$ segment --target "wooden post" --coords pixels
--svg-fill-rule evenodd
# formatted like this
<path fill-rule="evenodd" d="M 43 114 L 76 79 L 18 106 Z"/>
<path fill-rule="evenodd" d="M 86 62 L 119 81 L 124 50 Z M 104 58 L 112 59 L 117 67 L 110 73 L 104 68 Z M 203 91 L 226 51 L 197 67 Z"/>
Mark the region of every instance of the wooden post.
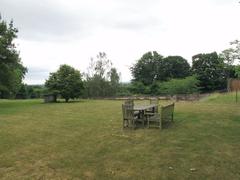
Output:
<path fill-rule="evenodd" d="M 231 90 L 231 85 L 232 79 L 228 79 L 227 84 L 227 89 L 229 93 Z"/>
<path fill-rule="evenodd" d="M 236 104 L 238 101 L 238 90 L 236 88 Z"/>

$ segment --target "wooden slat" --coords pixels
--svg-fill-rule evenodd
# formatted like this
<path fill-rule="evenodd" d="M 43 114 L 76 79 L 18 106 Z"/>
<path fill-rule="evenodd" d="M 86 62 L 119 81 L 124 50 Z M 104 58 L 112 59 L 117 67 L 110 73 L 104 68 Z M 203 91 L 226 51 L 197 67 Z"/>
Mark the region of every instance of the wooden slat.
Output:
<path fill-rule="evenodd" d="M 174 106 L 176 104 L 173 103 L 171 104 L 166 106 L 162 106 L 161 109 L 161 117 L 162 121 L 170 120 L 173 121 Z"/>

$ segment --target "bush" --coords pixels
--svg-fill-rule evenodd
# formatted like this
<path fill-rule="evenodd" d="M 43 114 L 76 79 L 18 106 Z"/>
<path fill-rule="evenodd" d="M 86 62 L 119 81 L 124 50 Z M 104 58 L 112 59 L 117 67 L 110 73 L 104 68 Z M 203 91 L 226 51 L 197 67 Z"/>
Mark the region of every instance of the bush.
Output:
<path fill-rule="evenodd" d="M 198 86 L 199 82 L 195 76 L 190 76 L 183 79 L 171 79 L 170 81 L 158 83 L 159 88 L 155 94 L 161 95 L 162 94 L 166 95 L 185 94 L 190 94 L 194 93 L 199 92 L 199 90 Z M 153 88 L 156 89 L 156 87 Z M 156 86 L 155 84 L 154 86 Z"/>
<path fill-rule="evenodd" d="M 46 90 L 46 88 L 42 85 L 33 85 L 21 84 L 21 86 L 19 90 L 16 94 L 15 98 L 18 99 L 27 99 L 32 98 L 30 99 L 37 98 L 41 98 L 45 92 Z"/>
<path fill-rule="evenodd" d="M 131 84 L 129 83 L 120 83 L 119 86 L 119 88 L 118 88 L 116 96 L 130 96 L 133 94 L 130 92 Z"/>
<path fill-rule="evenodd" d="M 149 93 L 149 89 L 147 85 L 146 87 L 142 82 L 136 81 L 134 81 L 129 88 L 130 92 L 134 94 L 147 94 Z"/>

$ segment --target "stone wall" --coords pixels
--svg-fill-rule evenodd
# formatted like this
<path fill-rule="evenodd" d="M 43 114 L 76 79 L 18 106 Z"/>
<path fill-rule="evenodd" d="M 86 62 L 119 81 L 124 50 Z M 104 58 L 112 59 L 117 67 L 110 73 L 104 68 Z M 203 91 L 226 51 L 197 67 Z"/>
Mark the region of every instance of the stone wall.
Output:
<path fill-rule="evenodd" d="M 169 95 L 163 96 L 133 96 L 117 97 L 112 97 L 100 98 L 98 99 L 115 100 L 124 100 L 128 99 L 141 100 L 149 100 L 151 98 L 158 98 L 160 100 L 164 100 L 181 101 L 197 101 L 202 98 L 207 96 L 210 94 L 180 94 L 176 95 L 172 95 L 174 96 Z"/>

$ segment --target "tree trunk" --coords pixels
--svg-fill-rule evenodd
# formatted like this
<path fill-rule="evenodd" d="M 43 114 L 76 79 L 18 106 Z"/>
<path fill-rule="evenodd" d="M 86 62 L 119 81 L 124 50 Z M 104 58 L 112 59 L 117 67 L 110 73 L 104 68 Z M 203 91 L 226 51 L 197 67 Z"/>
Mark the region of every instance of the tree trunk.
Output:
<path fill-rule="evenodd" d="M 65 98 L 65 99 L 66 104 L 69 100 L 69 98 Z"/>

